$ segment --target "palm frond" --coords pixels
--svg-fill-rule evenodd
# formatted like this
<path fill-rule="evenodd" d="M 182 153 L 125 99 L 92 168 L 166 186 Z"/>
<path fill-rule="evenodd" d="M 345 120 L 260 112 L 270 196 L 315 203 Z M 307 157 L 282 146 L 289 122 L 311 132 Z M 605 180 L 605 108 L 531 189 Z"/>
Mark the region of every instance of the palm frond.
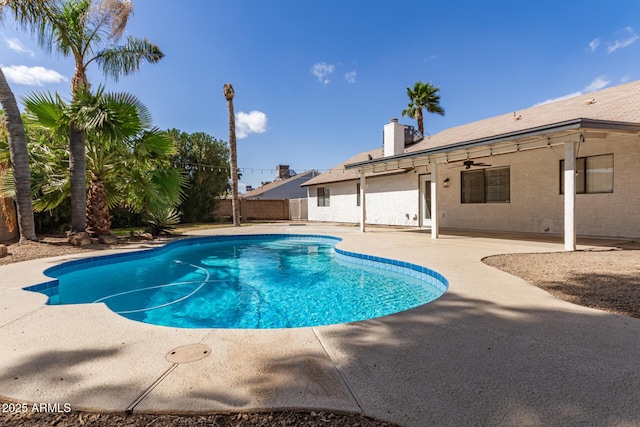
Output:
<path fill-rule="evenodd" d="M 105 93 L 103 87 L 99 87 L 95 94 L 86 90 L 78 92 L 76 99 L 70 108 L 71 114 L 80 128 L 87 133 L 95 135 L 103 143 L 123 143 L 127 140 L 135 137 L 146 128 L 150 127 L 152 122 L 151 115 L 146 106 L 134 95 L 127 93 Z"/>
<path fill-rule="evenodd" d="M 0 172 L 0 198 L 15 198 L 15 183 L 13 175 L 11 168 L 6 168 Z"/>
<path fill-rule="evenodd" d="M 130 36 L 124 45 L 111 46 L 99 52 L 94 59 L 104 72 L 105 76 L 110 77 L 117 81 L 121 75 L 129 75 L 139 70 L 142 62 L 156 63 L 165 56 L 158 47 L 158 46 L 146 39 L 135 38 Z"/>
<path fill-rule="evenodd" d="M 174 140 L 170 138 L 167 133 L 156 128 L 152 128 L 151 130 L 144 131 L 140 136 L 133 141 L 133 154 L 138 158 L 143 159 L 150 158 L 160 160 L 164 159 L 168 160 L 177 153 Z"/>
<path fill-rule="evenodd" d="M 66 110 L 68 106 L 56 92 L 55 96 L 49 92 L 31 92 L 22 98 L 22 102 L 25 108 L 26 118 L 29 122 L 34 122 L 56 135 L 69 135 L 70 118 Z"/>
<path fill-rule="evenodd" d="M 104 17 L 108 20 L 110 32 L 109 39 L 116 41 L 121 37 L 126 27 L 129 16 L 133 13 L 134 5 L 132 1 L 128 0 L 100 0 L 95 6 L 96 13 L 100 16 Z"/>

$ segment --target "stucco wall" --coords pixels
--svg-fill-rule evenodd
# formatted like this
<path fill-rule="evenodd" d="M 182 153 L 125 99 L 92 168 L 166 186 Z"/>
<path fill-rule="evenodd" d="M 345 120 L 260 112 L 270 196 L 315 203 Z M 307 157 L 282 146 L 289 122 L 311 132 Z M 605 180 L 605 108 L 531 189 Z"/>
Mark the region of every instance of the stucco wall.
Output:
<path fill-rule="evenodd" d="M 556 146 L 551 148 L 527 151 L 478 159 L 494 167 L 510 166 L 510 203 L 484 203 L 462 204 L 460 198 L 460 187 L 461 171 L 465 170 L 461 162 L 439 165 L 437 190 L 439 199 L 440 227 L 476 230 L 535 233 L 562 235 L 564 231 L 564 196 L 560 194 L 560 161 L 564 156 L 564 146 Z M 640 140 L 636 137 L 625 137 L 606 142 L 588 140 L 579 145 L 578 157 L 612 153 L 614 157 L 614 175 L 613 194 L 576 194 L 576 226 L 578 236 L 592 236 L 640 238 Z M 424 167 L 415 172 L 367 179 L 367 224 L 376 224 L 417 226 L 419 210 L 419 174 L 427 172 Z M 309 210 L 309 221 L 360 222 L 360 208 L 356 206 L 356 180 L 342 183 L 327 184 L 331 189 L 331 207 L 317 207 L 316 186 L 310 187 Z M 443 189 L 442 182 L 449 177 L 449 186 Z"/>
<path fill-rule="evenodd" d="M 357 181 L 348 181 L 309 187 L 308 208 L 308 217 L 310 221 L 321 221 L 336 222 L 355 223 L 359 222 L 359 207 L 356 206 L 357 199 L 356 192 L 356 185 Z M 330 206 L 318 206 L 317 187 L 330 187 Z"/>
<path fill-rule="evenodd" d="M 367 189 L 366 201 L 367 205 L 367 224 L 418 226 L 418 171 L 412 171 L 408 173 L 403 173 L 373 178 L 366 178 Z M 356 191 L 359 180 L 354 180 L 309 187 L 309 220 L 352 223 L 360 223 L 360 208 L 357 204 L 357 198 Z M 330 207 L 317 206 L 317 187 L 330 187 Z"/>

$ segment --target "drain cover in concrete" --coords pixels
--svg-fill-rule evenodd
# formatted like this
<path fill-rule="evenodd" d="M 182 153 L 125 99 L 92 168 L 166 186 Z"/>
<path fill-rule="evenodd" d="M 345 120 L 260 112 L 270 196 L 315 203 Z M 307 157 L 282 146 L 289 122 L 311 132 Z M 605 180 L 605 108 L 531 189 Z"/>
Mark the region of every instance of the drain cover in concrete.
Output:
<path fill-rule="evenodd" d="M 211 354 L 212 350 L 209 346 L 202 344 L 192 344 L 175 348 L 166 354 L 166 360 L 172 363 L 180 364 L 198 361 L 205 358 Z"/>

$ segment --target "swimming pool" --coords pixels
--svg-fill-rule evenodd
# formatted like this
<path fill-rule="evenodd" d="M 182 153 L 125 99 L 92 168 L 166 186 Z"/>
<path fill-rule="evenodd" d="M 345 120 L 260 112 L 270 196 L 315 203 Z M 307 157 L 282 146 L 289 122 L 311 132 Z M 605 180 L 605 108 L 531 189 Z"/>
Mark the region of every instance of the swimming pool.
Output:
<path fill-rule="evenodd" d="M 328 235 L 257 235 L 212 236 L 175 241 L 156 249 L 91 258 L 64 263 L 46 270 L 45 274 L 56 279 L 24 289 L 47 294 L 51 305 L 67 304 L 104 303 L 114 312 L 132 320 L 164 326 L 188 328 L 291 328 L 343 323 L 379 317 L 416 307 L 436 299 L 447 290 L 447 281 L 443 276 L 425 267 L 389 259 L 343 251 L 334 247 L 341 239 Z"/>

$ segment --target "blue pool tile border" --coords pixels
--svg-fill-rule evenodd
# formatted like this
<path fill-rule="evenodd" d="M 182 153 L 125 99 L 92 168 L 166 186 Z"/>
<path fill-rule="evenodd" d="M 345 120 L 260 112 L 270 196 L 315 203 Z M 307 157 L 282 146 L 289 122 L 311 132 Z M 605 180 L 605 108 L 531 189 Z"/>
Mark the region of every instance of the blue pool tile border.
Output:
<path fill-rule="evenodd" d="M 333 248 L 339 260 L 340 259 L 360 265 L 379 268 L 388 271 L 404 274 L 427 282 L 434 286 L 443 293 L 448 289 L 448 280 L 443 276 L 435 271 L 423 266 L 393 259 L 363 254 L 342 250 L 338 248 Z"/>
<path fill-rule="evenodd" d="M 27 291 L 39 292 L 49 296 L 56 295 L 59 282 L 57 276 L 64 274 L 70 270 L 74 270 L 115 263 L 122 261 L 133 261 L 148 258 L 182 246 L 191 246 L 216 242 L 267 239 L 277 238 L 285 240 L 307 240 L 312 239 L 319 243 L 333 244 L 337 257 L 343 260 L 395 272 L 401 273 L 424 280 L 437 287 L 443 294 L 448 288 L 448 281 L 444 276 L 429 268 L 402 261 L 341 250 L 334 246 L 343 239 L 338 237 L 314 234 L 265 234 L 229 235 L 221 235 L 186 238 L 170 242 L 160 247 L 145 249 L 136 251 L 90 257 L 76 260 L 68 261 L 44 270 L 45 275 L 54 279 L 42 283 L 22 288 Z"/>

